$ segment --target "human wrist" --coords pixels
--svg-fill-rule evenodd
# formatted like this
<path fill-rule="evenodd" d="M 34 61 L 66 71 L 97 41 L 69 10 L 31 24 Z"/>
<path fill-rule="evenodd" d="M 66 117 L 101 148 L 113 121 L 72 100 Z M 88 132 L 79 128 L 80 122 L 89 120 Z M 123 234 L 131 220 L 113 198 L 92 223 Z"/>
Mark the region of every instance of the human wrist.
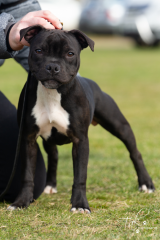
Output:
<path fill-rule="evenodd" d="M 13 51 L 17 51 L 22 49 L 23 48 L 23 44 L 18 40 L 20 39 L 19 32 L 17 27 L 17 23 L 15 23 L 10 29 L 8 36 L 8 43 L 10 47 Z"/>

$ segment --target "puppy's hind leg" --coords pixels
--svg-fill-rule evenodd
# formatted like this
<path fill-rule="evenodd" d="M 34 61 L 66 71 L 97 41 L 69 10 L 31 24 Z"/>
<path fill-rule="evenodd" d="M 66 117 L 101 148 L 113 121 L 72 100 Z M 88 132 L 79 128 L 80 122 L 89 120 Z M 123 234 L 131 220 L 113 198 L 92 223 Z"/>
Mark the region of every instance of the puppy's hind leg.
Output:
<path fill-rule="evenodd" d="M 139 189 L 140 191 L 144 191 L 149 193 L 154 191 L 154 186 L 152 181 L 146 169 L 141 155 L 137 148 L 135 137 L 129 124 L 123 115 L 114 101 L 110 96 L 103 92 L 102 91 L 99 95 L 98 101 L 96 101 L 96 106 L 95 110 L 94 119 L 93 120 L 97 122 L 104 128 L 118 138 L 124 143 L 130 154 L 130 157 L 134 165 L 138 177 Z"/>
<path fill-rule="evenodd" d="M 44 190 L 44 193 L 48 194 L 57 193 L 57 189 L 56 185 L 57 185 L 56 179 L 57 171 L 58 157 L 58 153 L 57 146 L 52 143 L 52 144 L 44 140 L 43 139 L 43 143 L 46 153 L 47 151 L 48 157 L 48 168 L 47 175 L 46 186 Z"/>

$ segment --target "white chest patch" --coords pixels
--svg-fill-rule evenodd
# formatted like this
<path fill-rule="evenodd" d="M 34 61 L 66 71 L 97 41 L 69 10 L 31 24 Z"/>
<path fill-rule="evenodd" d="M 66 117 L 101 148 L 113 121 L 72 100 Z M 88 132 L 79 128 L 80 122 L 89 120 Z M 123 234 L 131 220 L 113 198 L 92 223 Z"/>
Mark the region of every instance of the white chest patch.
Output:
<path fill-rule="evenodd" d="M 56 89 L 48 89 L 43 86 L 40 81 L 39 81 L 37 89 L 37 100 L 35 105 L 32 111 L 32 116 L 36 119 L 36 123 L 40 130 L 38 133 L 37 137 L 41 136 L 46 140 L 51 135 L 51 131 L 52 127 L 56 127 L 57 131 L 66 135 L 67 135 L 66 131 L 67 131 L 69 124 L 69 116 L 68 112 L 63 109 L 61 105 L 61 94 L 58 93 Z"/>

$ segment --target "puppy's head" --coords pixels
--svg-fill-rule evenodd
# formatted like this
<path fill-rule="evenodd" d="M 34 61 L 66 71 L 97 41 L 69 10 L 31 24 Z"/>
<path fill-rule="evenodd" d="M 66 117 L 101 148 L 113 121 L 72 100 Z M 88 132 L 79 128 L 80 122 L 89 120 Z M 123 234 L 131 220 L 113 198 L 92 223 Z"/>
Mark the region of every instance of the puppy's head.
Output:
<path fill-rule="evenodd" d="M 63 84 L 70 82 L 76 75 L 78 71 L 80 64 L 80 51 L 85 48 L 89 46 L 93 52 L 94 50 L 94 42 L 87 36 L 83 33 L 78 30 L 65 31 L 63 30 L 48 30 L 39 25 L 34 26 L 30 27 L 20 30 L 20 40 L 24 37 L 26 41 L 30 42 L 30 52 L 28 61 L 31 72 L 33 73 L 37 80 L 42 82 L 42 83 L 46 88 L 55 89 L 59 88 Z"/>

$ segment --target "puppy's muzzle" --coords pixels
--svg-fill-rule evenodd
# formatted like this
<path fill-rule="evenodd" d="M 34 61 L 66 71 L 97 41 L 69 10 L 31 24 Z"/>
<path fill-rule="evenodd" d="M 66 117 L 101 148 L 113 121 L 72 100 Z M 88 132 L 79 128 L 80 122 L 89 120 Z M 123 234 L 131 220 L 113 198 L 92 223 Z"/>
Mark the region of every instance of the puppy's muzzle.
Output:
<path fill-rule="evenodd" d="M 51 64 L 47 64 L 45 67 L 45 68 L 48 74 L 49 73 L 52 75 L 57 75 L 60 71 L 60 66 L 56 63 L 49 63 Z"/>

